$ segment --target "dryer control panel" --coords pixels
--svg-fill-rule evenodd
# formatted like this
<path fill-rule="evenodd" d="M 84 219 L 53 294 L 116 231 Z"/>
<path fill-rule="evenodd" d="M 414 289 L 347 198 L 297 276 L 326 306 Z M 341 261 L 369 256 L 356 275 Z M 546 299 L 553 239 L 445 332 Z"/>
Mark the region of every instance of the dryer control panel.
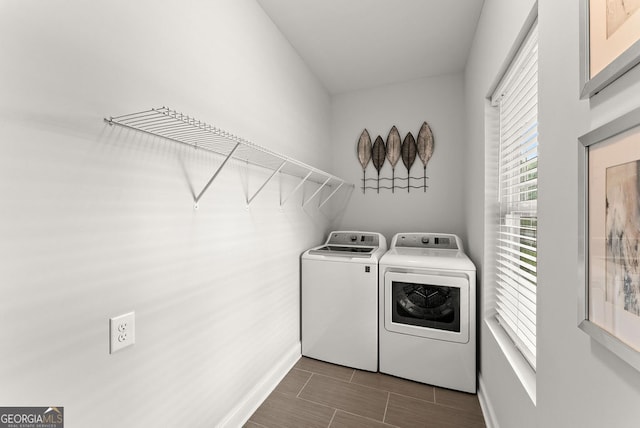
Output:
<path fill-rule="evenodd" d="M 392 247 L 425 248 L 449 250 L 458 250 L 462 246 L 458 244 L 459 239 L 456 235 L 450 234 L 415 233 L 408 233 L 406 234 L 400 234 L 396 235 L 395 240 L 392 244 Z"/>

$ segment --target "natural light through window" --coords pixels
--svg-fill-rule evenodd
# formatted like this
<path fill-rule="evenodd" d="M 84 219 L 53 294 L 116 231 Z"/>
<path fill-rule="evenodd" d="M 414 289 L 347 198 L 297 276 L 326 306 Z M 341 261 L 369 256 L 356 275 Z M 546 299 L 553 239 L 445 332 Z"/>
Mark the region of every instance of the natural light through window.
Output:
<path fill-rule="evenodd" d="M 498 188 L 499 222 L 495 239 L 496 303 L 497 319 L 534 370 L 536 363 L 536 299 L 537 277 L 537 221 L 538 139 L 538 78 L 537 23 L 534 24 L 497 88 L 491 100 L 493 105 L 499 111 L 499 133 Z"/>

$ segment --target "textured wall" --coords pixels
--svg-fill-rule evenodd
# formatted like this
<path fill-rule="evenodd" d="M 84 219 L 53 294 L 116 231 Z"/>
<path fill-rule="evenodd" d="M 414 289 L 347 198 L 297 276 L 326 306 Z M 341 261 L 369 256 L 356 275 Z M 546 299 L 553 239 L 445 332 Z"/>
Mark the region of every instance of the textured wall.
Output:
<path fill-rule="evenodd" d="M 245 209 L 246 192 L 255 191 L 268 172 L 234 163 L 224 170 L 194 211 L 192 192 L 200 190 L 220 161 L 220 157 L 106 124 L 101 119 L 165 104 L 265 146 L 325 169 L 331 161 L 326 149 L 330 124 L 330 97 L 255 2 L 230 0 L 182 2 L 61 0 L 54 2 L 3 2 L 0 6 L 0 202 L 0 320 L 0 404 L 5 405 L 64 405 L 68 426 L 215 426 L 256 393 L 267 375 L 299 350 L 299 254 L 323 240 L 330 214 L 312 203 L 302 210 L 299 199 L 313 192 L 310 184 L 281 210 L 278 200 L 297 183 L 287 178 L 272 182 L 249 209 Z M 108 355 L 108 318 L 135 309 L 137 334 L 135 347 Z"/>

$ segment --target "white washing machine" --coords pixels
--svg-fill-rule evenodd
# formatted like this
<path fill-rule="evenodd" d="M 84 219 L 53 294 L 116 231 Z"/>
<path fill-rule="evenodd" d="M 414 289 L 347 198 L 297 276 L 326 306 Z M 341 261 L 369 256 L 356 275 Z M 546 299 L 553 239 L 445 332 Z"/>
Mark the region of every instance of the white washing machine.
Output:
<path fill-rule="evenodd" d="M 330 233 L 324 245 L 307 250 L 301 257 L 301 332 L 302 354 L 312 358 L 349 367 L 372 371 L 378 371 L 378 261 L 387 249 L 386 240 L 380 233 L 344 231 L 335 231 Z"/>
<path fill-rule="evenodd" d="M 389 250 L 380 261 L 379 298 L 380 307 L 379 332 L 379 362 L 380 372 L 428 384 L 472 393 L 476 393 L 476 268 L 464 252 L 460 238 L 452 234 L 424 233 L 400 233 L 393 237 Z"/>

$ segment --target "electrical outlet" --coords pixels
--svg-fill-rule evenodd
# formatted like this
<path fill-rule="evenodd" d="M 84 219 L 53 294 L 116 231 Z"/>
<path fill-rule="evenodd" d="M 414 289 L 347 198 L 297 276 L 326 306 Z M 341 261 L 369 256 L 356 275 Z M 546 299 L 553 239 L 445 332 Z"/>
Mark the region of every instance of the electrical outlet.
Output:
<path fill-rule="evenodd" d="M 135 311 L 115 317 L 109 319 L 110 333 L 109 352 L 110 354 L 132 345 L 135 343 Z"/>

